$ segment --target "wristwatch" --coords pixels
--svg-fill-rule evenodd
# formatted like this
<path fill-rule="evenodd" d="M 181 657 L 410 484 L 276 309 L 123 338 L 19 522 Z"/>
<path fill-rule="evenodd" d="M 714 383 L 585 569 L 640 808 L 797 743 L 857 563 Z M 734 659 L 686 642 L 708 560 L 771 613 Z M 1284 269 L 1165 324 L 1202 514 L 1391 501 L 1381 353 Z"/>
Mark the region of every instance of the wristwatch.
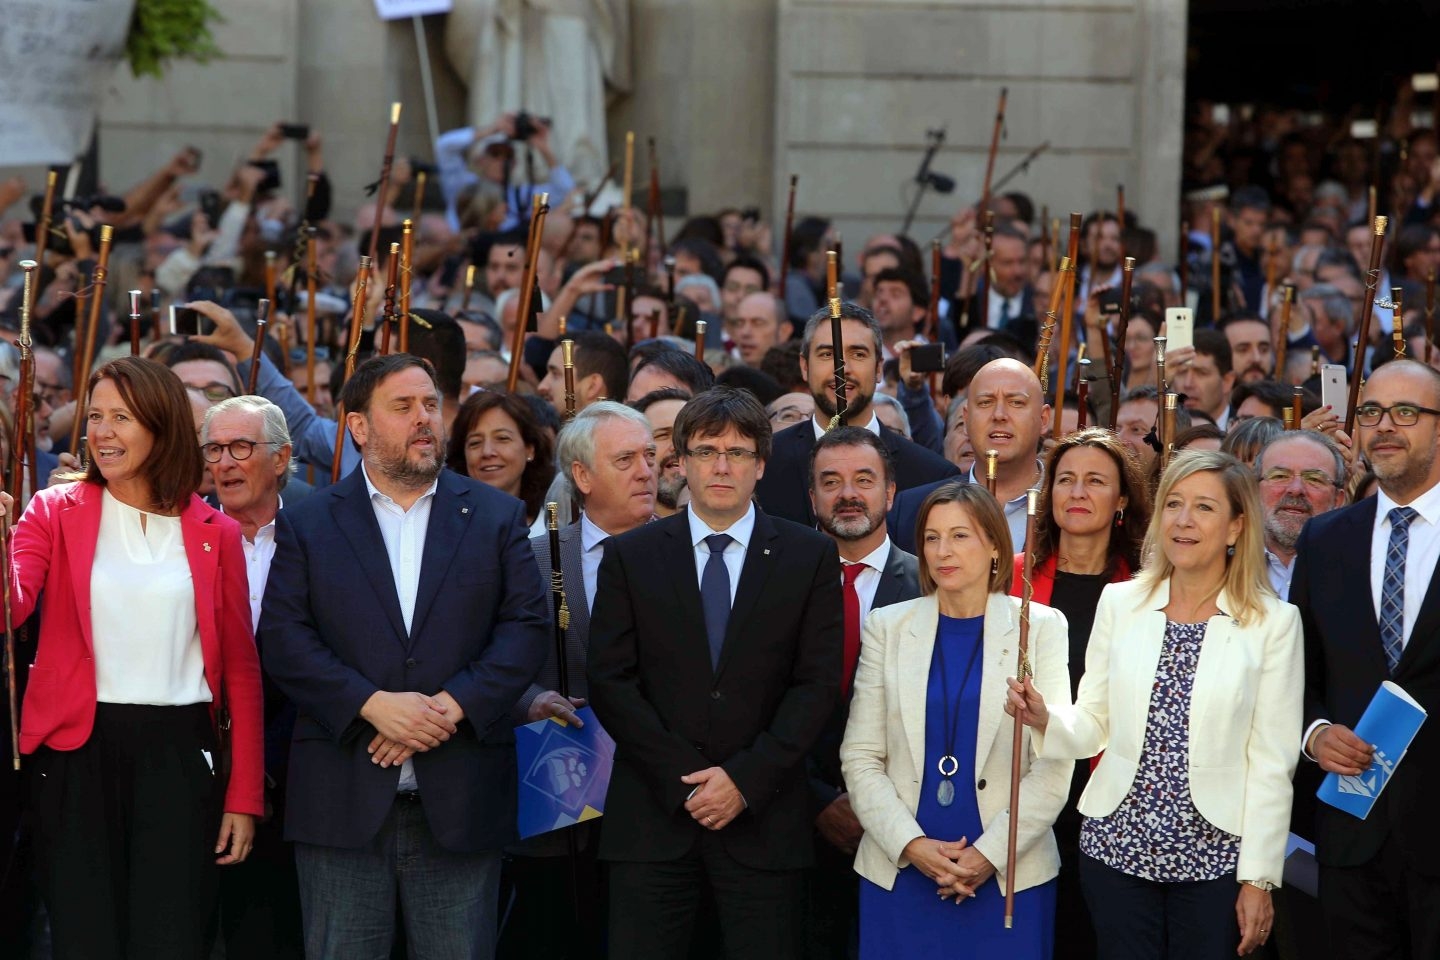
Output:
<path fill-rule="evenodd" d="M 1276 889 L 1276 885 L 1268 881 L 1260 880 L 1242 880 L 1241 883 L 1254 887 L 1264 892 L 1269 893 Z"/>

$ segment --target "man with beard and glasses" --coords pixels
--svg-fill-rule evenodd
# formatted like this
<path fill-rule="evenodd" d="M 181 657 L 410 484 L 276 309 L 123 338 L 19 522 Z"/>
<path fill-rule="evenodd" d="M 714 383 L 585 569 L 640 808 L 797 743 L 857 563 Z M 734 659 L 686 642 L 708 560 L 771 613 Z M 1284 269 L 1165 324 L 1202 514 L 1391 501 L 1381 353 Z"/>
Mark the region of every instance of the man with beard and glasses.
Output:
<path fill-rule="evenodd" d="M 1311 517 L 1344 507 L 1345 466 L 1343 453 L 1333 439 L 1318 431 L 1303 430 L 1284 432 L 1260 450 L 1255 466 L 1264 512 L 1264 533 L 1268 574 L 1272 586 L 1281 600 L 1288 599 L 1295 562 L 1296 543 L 1305 524 Z"/>
<path fill-rule="evenodd" d="M 1352 731 L 1383 681 L 1393 681 L 1432 716 L 1440 709 L 1440 594 L 1433 583 L 1440 543 L 1440 373 L 1414 360 L 1396 360 L 1378 367 L 1367 380 L 1356 414 L 1358 439 L 1379 481 L 1377 495 L 1307 522 L 1296 544 L 1297 561 L 1288 599 L 1300 610 L 1305 635 L 1306 705 L 1305 757 L 1339 776 L 1359 776 L 1372 767 L 1377 751 Z M 1326 918 L 1329 950 L 1335 958 L 1440 957 L 1440 889 L 1435 866 L 1440 860 L 1440 822 L 1432 814 L 1440 786 L 1440 728 L 1423 724 L 1403 757 L 1390 758 L 1394 769 L 1366 819 L 1318 803 L 1314 826 L 1320 902 Z"/>
<path fill-rule="evenodd" d="M 295 842 L 307 958 L 346 958 L 386 953 L 401 901 L 409 956 L 493 957 L 501 849 L 516 838 L 517 771 L 510 711 L 539 674 L 551 637 L 542 582 L 527 536 L 522 502 L 443 467 L 442 396 L 429 362 L 408 354 L 374 356 L 358 367 L 341 392 L 346 424 L 361 452 L 361 468 L 277 517 L 276 549 L 262 609 L 258 639 L 268 674 L 297 709 L 285 817 L 285 838 Z"/>
<path fill-rule="evenodd" d="M 828 307 L 813 314 L 807 322 L 802 340 L 801 366 L 816 407 L 813 417 L 774 434 L 772 457 L 755 491 L 766 512 L 812 527 L 815 522 L 805 470 L 815 443 L 825 433 L 836 412 L 832 326 Z M 897 489 L 901 491 L 959 475 L 958 468 L 940 455 L 908 439 L 901 434 L 881 424 L 874 411 L 873 398 L 881 371 L 882 332 L 872 313 L 848 301 L 842 305 L 841 333 L 847 385 L 845 424 L 865 428 L 879 437 L 892 458 Z"/>
<path fill-rule="evenodd" d="M 679 388 L 669 387 L 650 392 L 630 405 L 645 416 L 650 426 L 656 448 L 656 477 L 655 516 L 662 517 L 673 515 L 683 507 L 686 495 L 686 478 L 673 442 L 673 425 L 681 409 L 690 398 L 689 394 Z"/>
<path fill-rule="evenodd" d="M 810 496 L 820 530 L 835 540 L 841 560 L 844 619 L 844 652 L 841 699 L 807 759 L 816 837 L 816 865 L 809 872 L 806 927 L 809 932 L 809 957 L 842 959 L 852 955 L 856 941 L 859 881 L 851 866 L 863 831 L 852 809 L 841 772 L 839 750 L 849 716 L 850 689 L 860 651 L 861 625 L 871 610 L 920 596 L 917 558 L 895 546 L 888 535 L 886 517 L 895 493 L 894 466 L 888 451 L 878 436 L 859 427 L 841 427 L 824 434 L 813 447 L 809 467 Z"/>

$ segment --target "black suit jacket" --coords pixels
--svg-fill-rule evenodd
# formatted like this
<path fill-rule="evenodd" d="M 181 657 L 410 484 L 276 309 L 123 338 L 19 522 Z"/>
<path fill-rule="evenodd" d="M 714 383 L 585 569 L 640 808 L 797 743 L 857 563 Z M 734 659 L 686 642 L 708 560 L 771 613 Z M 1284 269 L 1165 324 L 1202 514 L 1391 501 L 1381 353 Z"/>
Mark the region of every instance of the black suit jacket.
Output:
<path fill-rule="evenodd" d="M 839 750 L 848 721 L 849 697 L 844 695 L 837 705 L 820 737 L 810 752 L 807 763 L 812 801 L 812 816 L 816 815 L 845 791 L 839 755 Z M 916 556 L 897 547 L 892 541 L 885 568 L 877 587 L 871 611 L 921 596 L 918 574 L 918 561 Z"/>
<path fill-rule="evenodd" d="M 756 497 L 768 514 L 810 527 L 816 526 L 809 494 L 808 471 L 810 454 L 815 444 L 813 419 L 808 419 L 774 434 L 771 458 L 766 463 L 764 476 L 757 484 Z M 959 468 L 941 456 L 881 424 L 880 436 L 894 462 L 897 492 L 959 474 Z"/>
<path fill-rule="evenodd" d="M 810 865 L 813 856 L 804 760 L 834 707 L 840 685 L 843 621 L 838 554 L 831 539 L 757 511 L 717 670 L 712 669 L 687 511 L 652 523 L 610 540 L 601 564 L 589 646 L 589 685 L 594 710 L 617 744 L 600 845 L 601 859 L 643 862 L 675 861 L 692 848 L 702 830 L 683 807 L 691 789 L 680 777 L 711 766 L 723 766 L 749 806 L 718 835 L 731 857 L 754 869 L 796 869 Z"/>
<path fill-rule="evenodd" d="M 1388 674 L 1370 587 L 1371 542 L 1378 501 L 1371 497 L 1348 508 L 1314 517 L 1305 527 L 1296 546 L 1297 558 L 1289 599 L 1300 610 L 1306 643 L 1306 724 L 1322 718 L 1354 728 L 1382 681 L 1392 679 L 1433 715 L 1440 710 L 1440 580 L 1433 577 L 1420 605 L 1417 621 L 1393 677 Z M 1320 803 L 1316 804 L 1316 856 L 1322 864 L 1351 867 L 1371 860 L 1391 834 L 1415 871 L 1428 876 L 1440 875 L 1440 822 L 1434 815 L 1435 798 L 1440 797 L 1440 729 L 1430 723 L 1421 727 L 1404 759 L 1365 821 Z"/>
<path fill-rule="evenodd" d="M 957 480 L 968 483 L 968 474 L 958 474 L 936 482 L 897 492 L 887 519 L 887 525 L 892 542 L 902 549 L 912 553 L 916 552 L 915 527 L 921 506 L 928 495 L 944 483 Z"/>
<path fill-rule="evenodd" d="M 981 327 L 981 297 L 986 293 L 983 289 L 963 303 L 963 311 L 957 311 L 961 301 L 951 299 L 951 312 L 941 325 L 941 335 L 949 352 L 958 349 L 959 342 L 973 331 Z M 1018 316 L 1008 318 L 1004 324 L 1000 324 L 998 317 L 991 318 L 995 321 L 993 332 L 1002 332 L 1010 335 L 1027 345 L 1033 345 L 1037 340 L 1040 314 L 1035 301 L 1035 292 L 1033 286 L 1027 285 L 1022 294 L 1021 310 Z"/>

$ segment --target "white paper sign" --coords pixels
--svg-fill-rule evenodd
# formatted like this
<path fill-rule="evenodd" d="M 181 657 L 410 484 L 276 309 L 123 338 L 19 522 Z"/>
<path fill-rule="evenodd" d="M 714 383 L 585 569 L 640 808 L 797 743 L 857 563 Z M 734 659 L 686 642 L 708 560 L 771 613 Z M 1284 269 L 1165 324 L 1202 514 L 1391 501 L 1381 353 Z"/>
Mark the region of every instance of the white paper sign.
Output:
<path fill-rule="evenodd" d="M 451 12 L 454 0 L 375 0 L 376 12 L 382 20 L 393 20 Z"/>
<path fill-rule="evenodd" d="M 0 97 L 0 166 L 70 163 L 87 148 L 106 85 L 122 58 L 135 0 L 3 0 L 0 4 Z"/>

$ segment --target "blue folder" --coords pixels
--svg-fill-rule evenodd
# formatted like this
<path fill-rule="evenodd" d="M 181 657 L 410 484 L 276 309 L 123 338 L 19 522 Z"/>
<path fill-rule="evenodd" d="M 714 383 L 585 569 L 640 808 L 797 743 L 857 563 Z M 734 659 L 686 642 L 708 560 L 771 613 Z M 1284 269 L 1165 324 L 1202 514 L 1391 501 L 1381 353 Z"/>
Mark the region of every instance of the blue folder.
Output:
<path fill-rule="evenodd" d="M 1424 708 L 1399 686 L 1390 681 L 1384 681 L 1354 729 L 1358 738 L 1375 746 L 1374 758 L 1370 767 L 1357 776 L 1342 776 L 1332 772 L 1326 775 L 1317 793 L 1320 801 L 1365 820 L 1401 761 L 1414 737 L 1428 716 Z"/>
<path fill-rule="evenodd" d="M 518 830 L 521 837 L 526 838 L 560 829 L 601 816 L 613 766 L 614 742 L 588 706 L 575 711 L 585 726 L 574 727 L 552 718 L 516 728 L 516 742 L 519 776 Z"/>

